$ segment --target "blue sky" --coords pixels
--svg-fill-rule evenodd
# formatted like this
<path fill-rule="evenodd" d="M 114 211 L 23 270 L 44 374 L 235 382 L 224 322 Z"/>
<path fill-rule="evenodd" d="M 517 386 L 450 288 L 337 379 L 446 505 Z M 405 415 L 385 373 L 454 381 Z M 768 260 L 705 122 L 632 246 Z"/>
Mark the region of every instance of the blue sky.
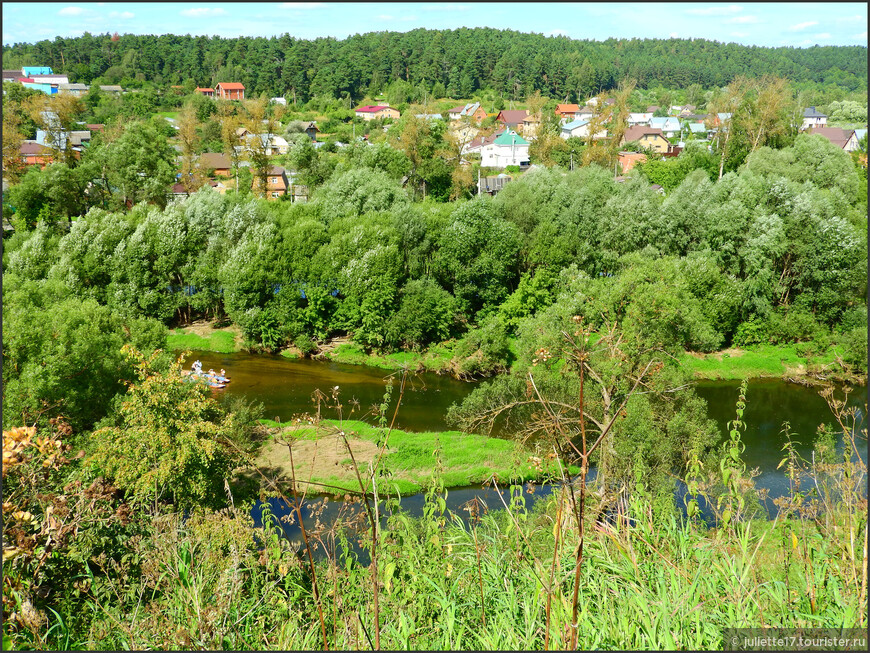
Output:
<path fill-rule="evenodd" d="M 218 35 L 223 37 L 279 35 L 286 32 L 304 40 L 328 35 L 341 39 L 351 34 L 378 31 L 406 31 L 417 28 L 452 29 L 464 26 L 502 28 L 553 35 L 562 34 L 575 39 L 638 38 L 699 38 L 759 46 L 867 45 L 867 3 L 510 3 L 443 2 L 439 3 L 340 3 L 318 2 L 262 3 L 119 3 L 115 2 L 31 3 L 2 2 L 2 44 L 77 36 L 87 31 L 93 34 L 109 33 Z"/>

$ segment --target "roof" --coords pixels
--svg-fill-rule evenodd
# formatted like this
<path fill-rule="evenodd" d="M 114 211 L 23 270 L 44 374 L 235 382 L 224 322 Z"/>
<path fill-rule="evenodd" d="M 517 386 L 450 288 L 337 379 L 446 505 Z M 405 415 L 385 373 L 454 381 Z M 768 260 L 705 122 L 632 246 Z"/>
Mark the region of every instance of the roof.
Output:
<path fill-rule="evenodd" d="M 390 109 L 391 107 L 384 105 L 367 105 L 359 107 L 354 111 L 358 112 L 369 113 L 374 113 L 380 111 L 384 109 Z"/>
<path fill-rule="evenodd" d="M 667 141 L 661 129 L 641 125 L 637 125 L 631 127 L 625 131 L 624 136 L 625 143 L 641 139 L 644 135 L 657 135 L 666 140 Z"/>
<path fill-rule="evenodd" d="M 106 125 L 102 124 L 86 124 L 86 127 L 93 132 L 94 131 L 103 131 Z"/>
<path fill-rule="evenodd" d="M 582 118 L 584 119 L 576 119 L 562 126 L 562 130 L 573 130 L 589 123 L 589 119 Z"/>
<path fill-rule="evenodd" d="M 666 131 L 674 131 L 680 129 L 680 124 L 678 119 L 671 117 L 652 117 L 650 120 L 650 126 L 652 127 L 659 128 Z"/>
<path fill-rule="evenodd" d="M 648 106 L 646 111 L 650 113 L 654 113 L 654 112 L 659 110 L 661 108 L 657 105 L 651 105 L 649 106 Z"/>
<path fill-rule="evenodd" d="M 184 185 L 180 183 L 176 183 L 172 185 L 171 192 L 174 194 L 187 194 L 187 191 Z"/>
<path fill-rule="evenodd" d="M 204 91 L 214 92 L 214 88 L 204 87 L 198 87 L 194 90 L 197 92 L 206 92 Z"/>
<path fill-rule="evenodd" d="M 705 133 L 707 130 L 705 126 L 701 123 L 687 123 L 690 132 L 695 133 Z"/>
<path fill-rule="evenodd" d="M 498 114 L 506 124 L 517 124 L 522 122 L 528 115 L 528 110 L 502 110 Z"/>
<path fill-rule="evenodd" d="M 827 118 L 826 114 L 823 114 L 817 111 L 815 106 L 804 108 L 803 117 L 806 118 L 823 117 Z"/>
<path fill-rule="evenodd" d="M 222 153 L 212 153 L 208 152 L 201 155 L 199 161 L 201 166 L 205 168 L 218 169 L 228 169 L 231 167 L 231 163 L 228 157 Z"/>
<path fill-rule="evenodd" d="M 555 111 L 556 114 L 574 113 L 578 112 L 580 108 L 578 104 L 557 104 Z"/>
<path fill-rule="evenodd" d="M 497 137 L 492 143 L 496 145 L 529 145 L 529 141 L 527 141 L 518 135 L 514 133 L 506 131 Z"/>
<path fill-rule="evenodd" d="M 119 85 L 100 85 L 99 89 L 103 91 L 114 92 L 120 92 L 124 89 Z"/>
<path fill-rule="evenodd" d="M 830 127 L 816 127 L 809 131 L 812 134 L 818 134 L 823 136 L 831 142 L 839 147 L 844 148 L 855 133 L 855 130 Z"/>
<path fill-rule="evenodd" d="M 49 154 L 52 152 L 51 148 L 45 146 L 35 141 L 29 140 L 24 140 L 19 149 L 20 155 L 34 155 Z"/>
<path fill-rule="evenodd" d="M 244 84 L 233 82 L 221 82 L 217 84 L 217 87 L 220 87 L 225 90 L 245 90 Z"/>
<path fill-rule="evenodd" d="M 269 176 L 279 176 L 285 174 L 285 169 L 280 166 L 270 166 L 268 173 Z"/>
<path fill-rule="evenodd" d="M 59 83 L 59 88 L 66 90 L 86 90 L 90 87 L 88 85 L 80 83 Z"/>

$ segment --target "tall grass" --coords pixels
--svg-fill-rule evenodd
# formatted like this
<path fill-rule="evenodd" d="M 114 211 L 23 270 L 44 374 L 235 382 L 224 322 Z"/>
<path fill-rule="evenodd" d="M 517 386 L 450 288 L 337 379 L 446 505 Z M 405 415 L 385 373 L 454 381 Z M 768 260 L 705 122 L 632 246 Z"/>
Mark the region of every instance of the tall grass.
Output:
<path fill-rule="evenodd" d="M 743 478 L 737 486 L 697 469 L 691 485 L 719 515 L 713 527 L 700 518 L 657 509 L 650 495 L 632 494 L 618 519 L 598 521 L 579 497 L 583 486 L 564 484 L 552 497 L 526 509 L 523 486 L 510 486 L 510 498 L 497 506 L 475 502 L 454 513 L 446 508 L 442 456 L 436 452 L 421 518 L 413 518 L 401 510 L 401 497 L 389 496 L 379 470 L 390 445 L 392 416 L 382 414 L 381 454 L 371 466 L 355 465 L 357 488 L 337 522 L 323 524 L 317 511 L 305 519 L 305 542 L 299 551 L 280 535 L 280 523 L 267 507 L 261 529 L 255 529 L 247 509 L 165 516 L 155 521 L 152 537 L 130 543 L 130 554 L 141 561 L 138 579 L 95 578 L 83 594 L 90 617 L 87 632 L 70 632 L 61 609 L 39 638 L 25 630 L 11 631 L 11 644 L 60 649 L 78 643 L 86 648 L 345 649 L 639 649 L 722 649 L 725 627 L 865 627 L 867 606 L 867 526 L 866 465 L 857 453 L 866 441 L 866 425 L 859 427 L 860 413 L 846 409 L 846 398 L 829 391 L 825 396 L 846 442 L 841 452 L 826 433 L 813 461 L 802 460 L 787 443 L 782 462 L 794 484 L 773 520 L 754 520 L 734 507 L 752 478 Z M 289 488 L 264 477 L 266 491 L 297 508 L 304 497 L 294 482 Z M 394 510 L 382 528 L 377 499 L 387 499 Z M 329 555 L 317 561 L 310 556 L 312 542 L 322 543 Z M 351 551 L 354 542 L 368 552 L 372 564 L 363 564 Z M 301 522 L 304 514 L 298 508 L 290 519 Z"/>

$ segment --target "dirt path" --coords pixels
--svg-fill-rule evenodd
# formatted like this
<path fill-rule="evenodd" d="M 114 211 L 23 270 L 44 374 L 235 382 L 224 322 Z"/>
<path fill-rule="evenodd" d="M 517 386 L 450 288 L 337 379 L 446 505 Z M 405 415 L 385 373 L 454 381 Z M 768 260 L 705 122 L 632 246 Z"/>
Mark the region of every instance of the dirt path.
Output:
<path fill-rule="evenodd" d="M 331 479 L 356 483 L 356 477 L 347 448 L 342 437 L 336 433 L 313 440 L 297 440 L 293 442 L 292 453 L 292 460 L 297 482 L 305 484 L 313 478 L 320 480 Z M 285 439 L 279 435 L 275 439 L 263 446 L 255 463 L 261 467 L 286 479 L 292 478 L 290 453 Z M 357 438 L 347 438 L 363 479 L 367 474 L 368 466 L 377 458 L 378 448 L 375 443 Z"/>

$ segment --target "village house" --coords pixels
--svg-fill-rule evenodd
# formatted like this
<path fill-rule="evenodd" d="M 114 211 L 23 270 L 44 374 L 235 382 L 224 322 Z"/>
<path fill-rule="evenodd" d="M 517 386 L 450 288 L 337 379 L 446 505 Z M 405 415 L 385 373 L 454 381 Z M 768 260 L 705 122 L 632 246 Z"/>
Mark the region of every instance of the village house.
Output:
<path fill-rule="evenodd" d="M 568 123 L 562 126 L 560 136 L 566 140 L 571 137 L 584 138 L 588 138 L 590 133 L 590 125 L 591 121 L 587 118 L 581 118 Z M 602 129 L 593 136 L 594 139 L 602 139 L 607 137 L 607 129 Z"/>
<path fill-rule="evenodd" d="M 38 165 L 43 169 L 48 165 L 54 162 L 53 154 L 53 150 L 45 145 L 33 140 L 24 140 L 19 149 L 19 155 L 22 163 L 27 166 Z"/>
<path fill-rule="evenodd" d="M 228 156 L 222 153 L 214 153 L 208 152 L 200 155 L 199 160 L 199 164 L 202 169 L 206 171 L 213 171 L 213 176 L 229 177 L 231 173 L 231 162 Z"/>
<path fill-rule="evenodd" d="M 857 150 L 859 146 L 858 138 L 855 130 L 845 129 L 830 127 L 815 127 L 807 131 L 808 134 L 817 134 L 822 136 L 847 152 L 851 152 Z"/>
<path fill-rule="evenodd" d="M 523 129 L 522 128 L 523 121 L 528 117 L 528 110 L 500 110 L 496 117 L 496 121 L 500 123 L 504 127 L 515 131 Z"/>
<path fill-rule="evenodd" d="M 561 122 L 568 122 L 576 119 L 577 118 L 576 114 L 580 109 L 579 105 L 575 104 L 557 104 L 555 111 L 555 115 L 558 116 Z"/>
<path fill-rule="evenodd" d="M 803 120 L 801 130 L 805 130 L 820 127 L 825 127 L 827 123 L 827 115 L 821 113 L 817 111 L 815 106 L 804 108 L 803 115 Z"/>
<path fill-rule="evenodd" d="M 217 97 L 222 99 L 237 100 L 244 100 L 245 87 L 242 83 L 228 82 L 221 82 L 216 85 L 215 89 Z"/>
<path fill-rule="evenodd" d="M 653 117 L 653 112 L 633 112 L 628 115 L 628 126 L 645 125 L 649 126 L 650 121 Z"/>
<path fill-rule="evenodd" d="M 529 143 L 514 131 L 507 130 L 496 138 L 492 143 L 481 147 L 481 166 L 486 167 L 503 168 L 510 165 L 529 165 Z"/>
<path fill-rule="evenodd" d="M 52 75 L 52 68 L 44 66 L 26 66 L 21 68 L 21 75 L 25 77 L 29 77 L 33 75 Z"/>
<path fill-rule="evenodd" d="M 630 142 L 636 141 L 644 147 L 658 153 L 665 153 L 671 150 L 671 145 L 660 129 L 640 125 L 628 128 L 622 138 L 620 145 Z"/>
<path fill-rule="evenodd" d="M 273 166 L 269 169 L 268 174 L 265 197 L 270 200 L 277 199 L 286 194 L 289 187 L 289 185 L 285 169 L 279 166 Z M 255 193 L 259 193 L 260 187 L 260 178 L 255 174 L 252 183 L 252 189 Z"/>
<path fill-rule="evenodd" d="M 78 97 L 85 95 L 89 89 L 88 85 L 77 83 L 72 84 L 58 84 L 58 93 L 72 95 Z"/>
<path fill-rule="evenodd" d="M 492 144 L 505 130 L 500 130 L 488 136 L 476 137 L 466 143 L 461 150 L 461 155 L 464 156 L 472 154 L 480 154 L 481 150 L 484 146 Z"/>
<path fill-rule="evenodd" d="M 466 117 L 475 120 L 478 124 L 488 116 L 478 101 L 474 103 L 469 103 L 463 106 L 451 108 L 448 112 L 448 116 L 450 120 L 457 120 Z"/>
<path fill-rule="evenodd" d="M 523 120 L 521 132 L 524 138 L 533 140 L 537 138 L 539 128 L 541 123 L 541 119 L 539 114 L 534 115 L 529 115 Z"/>
<path fill-rule="evenodd" d="M 675 117 L 652 117 L 648 123 L 649 127 L 660 129 L 666 138 L 672 138 L 680 134 L 681 128 L 679 119 Z"/>
<path fill-rule="evenodd" d="M 367 105 L 358 107 L 355 111 L 355 115 L 366 121 L 370 121 L 376 119 L 383 119 L 387 118 L 398 119 L 400 116 L 400 112 L 394 108 L 390 107 L 387 103 L 383 105 Z"/>
<path fill-rule="evenodd" d="M 116 95 L 120 95 L 123 91 L 122 87 L 119 85 L 100 85 L 99 87 L 100 91 L 106 93 Z"/>
<path fill-rule="evenodd" d="M 194 92 L 201 95 L 208 97 L 215 97 L 215 91 L 213 88 L 205 87 L 197 87 Z"/>

